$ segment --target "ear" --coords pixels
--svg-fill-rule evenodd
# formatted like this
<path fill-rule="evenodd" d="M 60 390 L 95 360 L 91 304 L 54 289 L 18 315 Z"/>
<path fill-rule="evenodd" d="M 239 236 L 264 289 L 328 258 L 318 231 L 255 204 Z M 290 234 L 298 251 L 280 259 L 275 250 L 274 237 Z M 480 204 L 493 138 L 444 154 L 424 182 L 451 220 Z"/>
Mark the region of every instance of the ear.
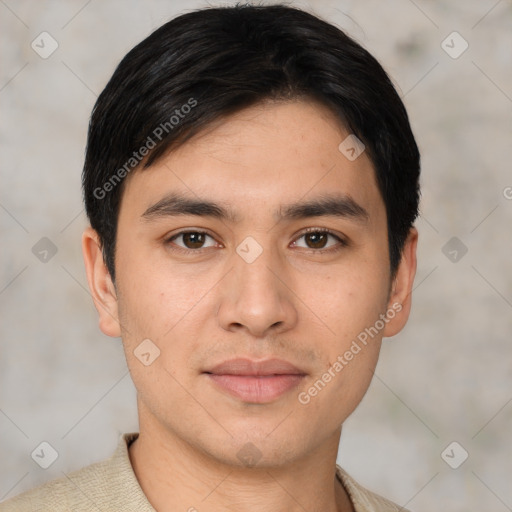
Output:
<path fill-rule="evenodd" d="M 113 337 L 117 337 L 121 336 L 121 332 L 118 314 L 118 303 L 116 291 L 110 275 L 104 261 L 98 234 L 92 227 L 88 227 L 84 232 L 82 236 L 82 249 L 86 271 L 88 283 L 94 303 L 99 315 L 99 326 L 102 332 L 107 335 Z"/>
<path fill-rule="evenodd" d="M 393 310 L 395 313 L 394 317 L 389 319 L 383 332 L 383 337 L 390 337 L 395 335 L 401 331 L 407 322 L 410 313 L 412 296 L 412 289 L 416 272 L 417 261 L 416 256 L 418 233 L 415 228 L 411 228 L 404 245 L 400 262 L 394 279 L 392 285 L 390 296 L 388 303 L 388 311 Z"/>

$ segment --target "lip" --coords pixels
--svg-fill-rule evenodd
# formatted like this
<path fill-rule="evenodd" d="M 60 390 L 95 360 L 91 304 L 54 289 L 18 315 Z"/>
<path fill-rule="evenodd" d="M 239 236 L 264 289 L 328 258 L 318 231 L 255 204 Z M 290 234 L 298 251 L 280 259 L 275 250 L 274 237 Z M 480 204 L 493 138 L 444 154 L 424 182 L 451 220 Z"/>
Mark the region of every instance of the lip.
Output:
<path fill-rule="evenodd" d="M 259 361 L 243 358 L 237 358 L 229 360 L 223 362 L 206 371 L 208 373 L 219 375 L 263 376 L 278 375 L 305 375 L 306 373 L 287 361 L 275 358 Z"/>
<path fill-rule="evenodd" d="M 260 361 L 239 358 L 223 362 L 204 372 L 217 388 L 245 402 L 256 403 L 266 403 L 271 402 L 298 386 L 306 375 L 306 373 L 287 361 L 276 359 L 271 359 Z"/>

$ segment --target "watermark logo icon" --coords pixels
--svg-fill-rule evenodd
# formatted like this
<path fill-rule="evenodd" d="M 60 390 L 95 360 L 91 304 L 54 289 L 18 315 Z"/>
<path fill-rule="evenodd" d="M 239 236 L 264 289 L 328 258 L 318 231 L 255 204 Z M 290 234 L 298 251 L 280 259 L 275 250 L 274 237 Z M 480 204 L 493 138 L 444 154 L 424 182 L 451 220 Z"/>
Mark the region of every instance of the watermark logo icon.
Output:
<path fill-rule="evenodd" d="M 441 48 L 453 59 L 457 59 L 467 50 L 469 46 L 468 42 L 464 39 L 462 35 L 456 31 L 452 31 L 441 43 Z"/>
<path fill-rule="evenodd" d="M 263 251 L 263 249 L 259 243 L 252 237 L 248 236 L 237 246 L 236 251 L 246 262 L 250 264 L 256 260 L 260 256 Z"/>
<path fill-rule="evenodd" d="M 43 441 L 33 450 L 31 454 L 31 458 L 43 469 L 47 469 L 56 461 L 58 457 L 58 453 L 55 449 L 49 442 Z"/>
<path fill-rule="evenodd" d="M 47 32 L 43 31 L 31 42 L 31 47 L 42 59 L 46 59 L 50 57 L 57 49 L 59 45 L 57 41 Z"/>
<path fill-rule="evenodd" d="M 456 469 L 462 465 L 468 458 L 469 454 L 459 442 L 453 441 L 441 452 L 441 457 L 452 469 Z"/>
<path fill-rule="evenodd" d="M 58 250 L 56 245 L 47 237 L 42 237 L 32 248 L 32 253 L 43 263 L 47 263 L 56 254 Z"/>
<path fill-rule="evenodd" d="M 139 360 L 143 365 L 148 366 L 152 364 L 160 355 L 160 350 L 157 345 L 153 343 L 150 339 L 144 339 L 134 350 L 134 354 Z"/>
<path fill-rule="evenodd" d="M 248 442 L 239 450 L 237 454 L 237 458 L 245 465 L 251 467 L 255 466 L 259 461 L 261 459 L 262 455 L 261 451 L 252 443 Z"/>
<path fill-rule="evenodd" d="M 462 259 L 468 251 L 467 247 L 459 238 L 454 236 L 442 247 L 442 252 L 452 263 L 456 263 Z"/>
<path fill-rule="evenodd" d="M 342 141 L 338 147 L 339 150 L 348 160 L 353 161 L 357 159 L 365 150 L 365 145 L 355 134 L 351 134 Z"/>

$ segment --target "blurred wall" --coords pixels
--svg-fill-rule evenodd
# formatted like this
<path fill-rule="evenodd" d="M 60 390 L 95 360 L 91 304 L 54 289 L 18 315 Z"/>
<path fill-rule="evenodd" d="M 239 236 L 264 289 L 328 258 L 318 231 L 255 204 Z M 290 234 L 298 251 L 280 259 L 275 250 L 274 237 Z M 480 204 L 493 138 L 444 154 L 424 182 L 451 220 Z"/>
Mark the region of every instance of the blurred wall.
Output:
<path fill-rule="evenodd" d="M 295 2 L 343 28 L 370 50 L 390 73 L 405 102 L 422 154 L 422 214 L 417 224 L 420 233 L 419 260 L 411 319 L 402 334 L 385 341 L 374 381 L 360 407 L 344 426 L 338 461 L 363 484 L 416 511 L 512 510 L 512 441 L 512 241 L 512 3 L 508 0 L 474 0 L 462 2 L 443 0 L 312 0 Z M 160 24 L 184 11 L 208 5 L 201 1 L 55 1 L 1 0 L 0 5 L 0 52 L 1 164 L 0 219 L 2 233 L 0 281 L 1 332 L 0 341 L 0 500 L 112 454 L 120 432 L 137 431 L 134 387 L 130 381 L 120 341 L 102 336 L 86 283 L 79 240 L 86 223 L 81 201 L 80 180 L 88 119 L 97 96 L 124 54 Z M 45 471 L 32 460 L 31 453 L 45 440 L 58 452 L 58 459 Z"/>

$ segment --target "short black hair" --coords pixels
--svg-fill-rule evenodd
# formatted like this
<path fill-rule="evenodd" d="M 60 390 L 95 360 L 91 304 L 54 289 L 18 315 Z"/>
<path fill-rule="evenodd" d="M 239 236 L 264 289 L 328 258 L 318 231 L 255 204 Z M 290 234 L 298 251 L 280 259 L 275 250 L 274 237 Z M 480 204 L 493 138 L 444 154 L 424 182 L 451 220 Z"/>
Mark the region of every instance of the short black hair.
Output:
<path fill-rule="evenodd" d="M 320 102 L 331 110 L 348 130 L 363 142 L 375 169 L 377 183 L 386 207 L 391 277 L 395 274 L 407 236 L 418 214 L 420 157 L 404 105 L 385 71 L 372 55 L 337 27 L 303 10 L 282 4 L 266 5 L 237 5 L 225 7 L 211 7 L 185 13 L 164 24 L 131 50 L 122 60 L 97 100 L 91 116 L 82 180 L 86 211 L 91 224 L 98 234 L 107 268 L 114 281 L 115 277 L 115 249 L 118 215 L 124 180 L 130 171 L 149 168 L 158 158 L 182 144 L 213 122 L 247 107 L 269 100 L 311 99 Z"/>

